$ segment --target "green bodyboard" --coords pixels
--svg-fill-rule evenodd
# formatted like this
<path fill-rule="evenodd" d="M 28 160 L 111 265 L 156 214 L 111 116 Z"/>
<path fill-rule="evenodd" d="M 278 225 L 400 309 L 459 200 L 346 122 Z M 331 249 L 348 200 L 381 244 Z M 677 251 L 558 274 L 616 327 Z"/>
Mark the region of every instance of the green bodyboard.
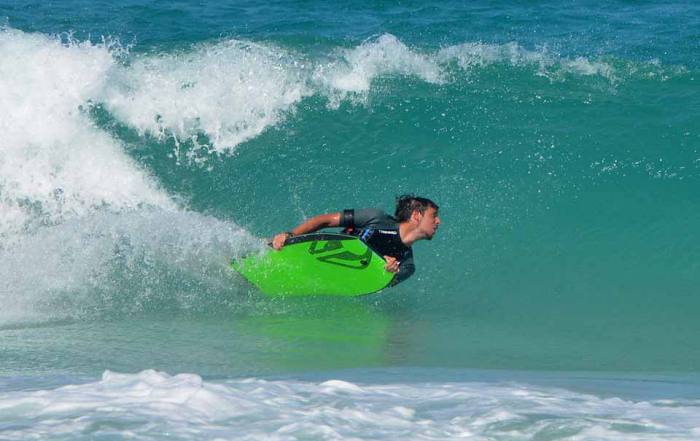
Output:
<path fill-rule="evenodd" d="M 272 296 L 299 296 L 318 295 L 341 296 L 359 296 L 382 290 L 390 284 L 393 275 L 385 270 L 385 260 L 355 236 L 329 233 L 316 233 L 296 236 L 288 239 L 283 248 L 278 251 L 271 249 L 261 254 L 250 255 L 231 262 L 231 266 L 265 294 Z"/>

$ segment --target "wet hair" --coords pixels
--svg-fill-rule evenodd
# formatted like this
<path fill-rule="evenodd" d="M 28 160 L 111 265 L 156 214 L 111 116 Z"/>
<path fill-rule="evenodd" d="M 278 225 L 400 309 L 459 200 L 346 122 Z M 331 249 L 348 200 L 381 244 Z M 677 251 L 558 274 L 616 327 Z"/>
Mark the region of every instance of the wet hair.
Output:
<path fill-rule="evenodd" d="M 429 199 L 416 196 L 412 194 L 404 194 L 396 198 L 396 204 L 395 217 L 396 221 L 400 223 L 409 220 L 413 212 L 417 210 L 422 214 L 430 207 L 434 208 L 435 210 L 439 209 L 438 205 Z"/>

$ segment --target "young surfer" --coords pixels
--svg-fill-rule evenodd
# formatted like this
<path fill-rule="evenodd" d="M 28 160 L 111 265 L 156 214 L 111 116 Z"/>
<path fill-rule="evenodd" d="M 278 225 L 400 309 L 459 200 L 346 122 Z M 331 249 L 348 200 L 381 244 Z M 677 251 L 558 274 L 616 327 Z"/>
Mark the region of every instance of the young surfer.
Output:
<path fill-rule="evenodd" d="M 402 195 L 397 198 L 395 213 L 393 217 L 381 209 L 369 208 L 356 210 L 348 209 L 339 212 L 320 215 L 310 218 L 290 231 L 278 234 L 272 240 L 273 248 L 279 250 L 284 246 L 286 240 L 292 236 L 314 232 L 322 228 L 343 227 L 346 234 L 356 235 L 378 253 L 382 255 L 386 261 L 385 270 L 395 274 L 392 285 L 399 283 L 412 275 L 415 270 L 411 245 L 415 242 L 424 239 L 431 240 L 441 223 L 438 213 L 439 207 L 432 200 L 412 195 Z"/>

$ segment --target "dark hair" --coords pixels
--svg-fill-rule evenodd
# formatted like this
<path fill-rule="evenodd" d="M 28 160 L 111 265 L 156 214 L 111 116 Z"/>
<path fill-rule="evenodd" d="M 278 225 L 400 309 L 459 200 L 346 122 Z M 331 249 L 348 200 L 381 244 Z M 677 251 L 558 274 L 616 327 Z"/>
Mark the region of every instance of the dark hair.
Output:
<path fill-rule="evenodd" d="M 413 211 L 418 210 L 422 215 L 430 206 L 436 210 L 439 209 L 438 205 L 429 199 L 416 196 L 412 194 L 404 194 L 396 198 L 396 206 L 395 215 L 396 221 L 400 223 L 409 220 Z"/>

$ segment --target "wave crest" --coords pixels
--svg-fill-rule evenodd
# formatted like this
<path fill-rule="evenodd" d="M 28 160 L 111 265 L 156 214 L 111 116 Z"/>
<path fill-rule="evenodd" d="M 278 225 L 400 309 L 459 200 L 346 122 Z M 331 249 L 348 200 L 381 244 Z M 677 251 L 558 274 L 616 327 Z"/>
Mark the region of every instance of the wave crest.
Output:
<path fill-rule="evenodd" d="M 106 106 L 115 116 L 140 132 L 163 138 L 172 136 L 177 142 L 190 140 L 195 146 L 195 153 L 201 146 L 198 134 L 205 133 L 212 151 L 222 153 L 256 136 L 283 119 L 283 115 L 304 97 L 310 94 L 303 77 L 303 60 L 298 60 L 282 49 L 246 42 L 232 40 L 209 45 L 199 45 L 189 52 L 137 56 L 132 63 L 121 68 L 115 76 L 113 85 L 104 96 Z"/>
<path fill-rule="evenodd" d="M 60 37 L 51 37 L 5 29 L 0 32 L 0 128 L 3 138 L 0 148 L 0 237 L 5 237 L 39 225 L 54 224 L 68 218 L 83 216 L 101 208 L 126 209 L 147 205 L 172 207 L 169 197 L 161 191 L 149 175 L 124 153 L 121 143 L 93 125 L 83 108 L 101 95 L 116 64 L 108 45 L 72 41 L 62 42 Z"/>

